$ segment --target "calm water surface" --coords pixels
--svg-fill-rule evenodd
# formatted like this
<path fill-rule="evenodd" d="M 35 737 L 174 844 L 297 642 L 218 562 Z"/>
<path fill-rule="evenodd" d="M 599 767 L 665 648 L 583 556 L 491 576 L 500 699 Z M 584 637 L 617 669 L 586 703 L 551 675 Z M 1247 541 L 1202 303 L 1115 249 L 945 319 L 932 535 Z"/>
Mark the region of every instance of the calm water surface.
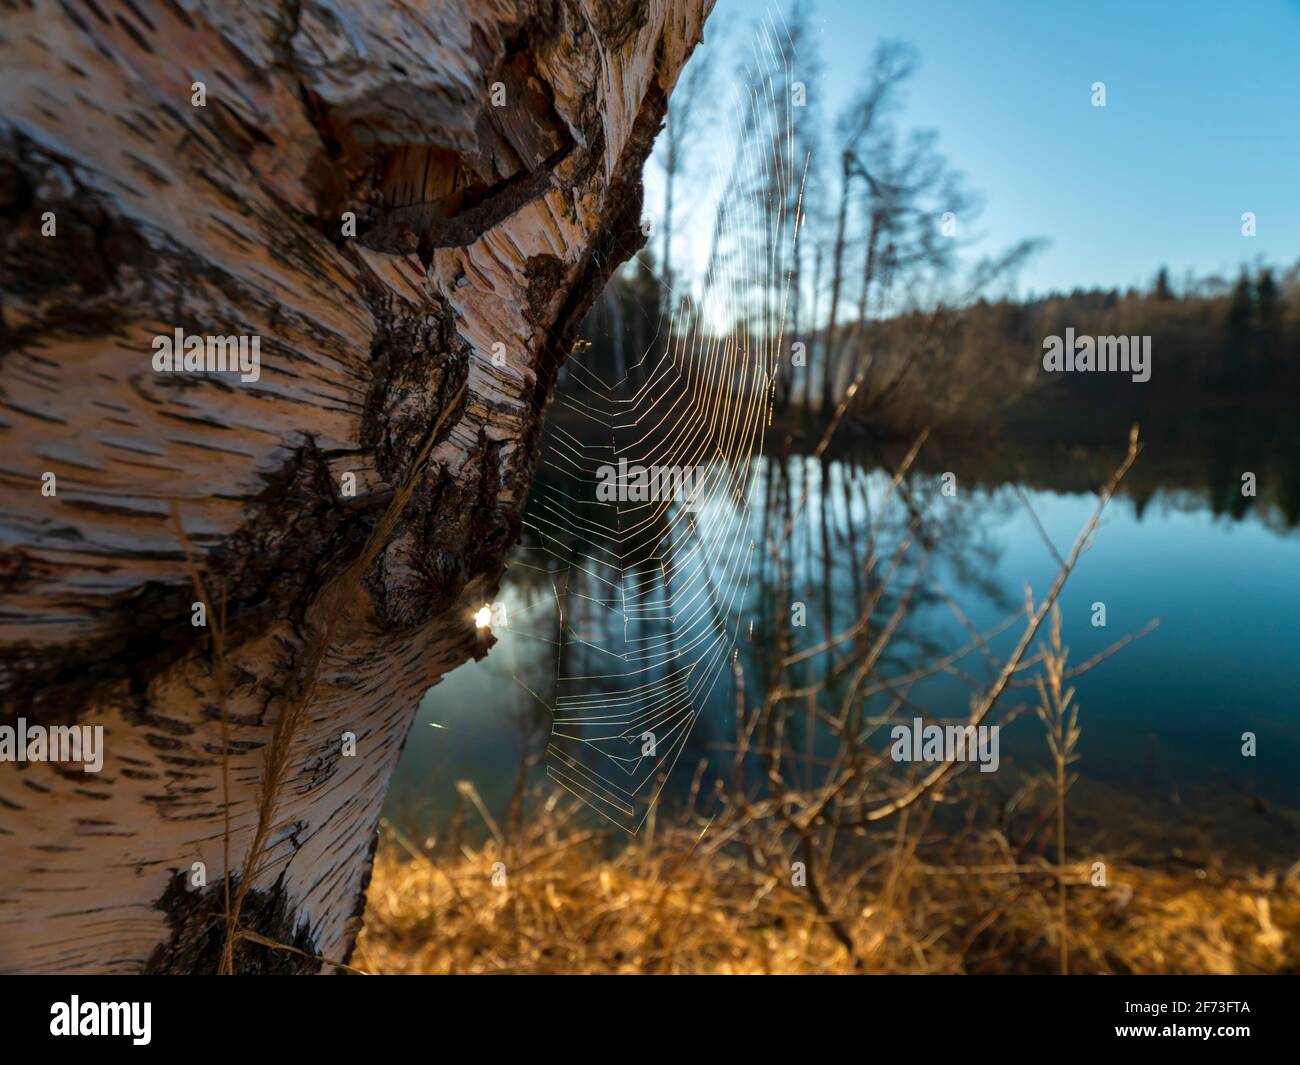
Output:
<path fill-rule="evenodd" d="M 1300 533 L 1262 485 L 1259 499 L 1237 502 L 1187 476 L 1169 475 L 1167 487 L 1135 477 L 1134 494 L 1115 498 L 1060 598 L 1064 641 L 1077 664 L 1157 619 L 1158 627 L 1074 681 L 1083 729 L 1073 819 L 1104 845 L 1124 847 L 1140 833 L 1171 847 L 1233 850 L 1264 861 L 1294 861 L 1300 854 L 1291 809 L 1300 805 Z M 441 819 L 455 798 L 457 780 L 472 780 L 490 808 L 501 809 L 512 791 L 529 729 L 545 743 L 557 669 L 556 573 L 547 573 L 548 555 L 526 541 L 516 552 L 501 595 L 510 619 L 486 660 L 459 667 L 426 695 L 396 777 L 387 809 L 391 817 Z M 1023 604 L 1026 582 L 1041 597 L 1059 567 L 1043 536 L 1064 556 L 1095 508 L 1096 496 L 1079 488 L 1102 480 L 1096 457 L 1066 455 L 1036 465 L 1032 486 L 1000 481 L 998 473 L 959 473 L 955 500 L 938 492 L 941 469 L 915 473 L 910 491 L 933 521 L 936 542 L 924 587 L 941 588 L 979 630 L 989 630 Z M 785 466 L 798 511 L 792 526 L 796 575 L 788 598 L 807 602 L 807 626 L 797 634 L 804 646 L 851 622 L 861 601 L 861 553 L 872 528 L 885 555 L 897 544 L 902 524 L 886 520 L 888 473 L 867 463 L 794 458 Z M 883 669 L 899 673 L 970 640 L 951 607 L 936 592 L 914 606 Z M 721 770 L 730 757 L 718 749 L 733 737 L 735 689 L 725 675 L 704 704 L 663 802 L 672 803 L 702 758 Z M 740 614 L 755 622 L 739 639 L 748 685 L 759 684 L 756 657 L 780 607 L 769 572 L 754 561 Z M 1045 756 L 1040 722 L 1025 713 L 1003 731 L 1001 786 L 1008 793 L 1017 774 L 1041 771 Z M 935 676 L 913 686 L 910 696 L 940 717 L 965 715 L 972 687 L 958 676 Z M 773 463 L 758 461 L 749 487 L 750 533 L 761 541 L 761 514 Z M 1141 458 L 1161 472 L 1178 466 L 1177 442 L 1156 440 Z M 956 664 L 960 672 L 986 680 L 988 670 L 977 653 Z M 1022 630 L 1018 622 L 990 644 L 1005 656 Z M 1033 690 L 1025 687 L 1007 693 L 1003 708 L 1033 702 Z M 1240 754 L 1245 731 L 1257 735 L 1257 756 Z M 1105 605 L 1106 627 L 1092 625 L 1097 602 Z M 905 565 L 899 580 L 916 574 Z"/>

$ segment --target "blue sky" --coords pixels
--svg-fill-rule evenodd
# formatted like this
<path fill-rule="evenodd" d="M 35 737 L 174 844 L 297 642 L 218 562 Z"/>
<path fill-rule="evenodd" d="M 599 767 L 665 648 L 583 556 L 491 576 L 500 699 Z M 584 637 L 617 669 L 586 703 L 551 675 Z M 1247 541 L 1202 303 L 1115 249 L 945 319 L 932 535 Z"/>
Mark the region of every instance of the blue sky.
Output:
<path fill-rule="evenodd" d="M 851 97 L 874 45 L 883 37 L 903 37 L 919 51 L 920 65 L 905 93 L 901 126 L 935 129 L 943 152 L 983 200 L 978 251 L 992 252 L 1026 236 L 1042 236 L 1052 242 L 1021 274 L 1020 292 L 1088 286 L 1147 285 L 1161 264 L 1178 280 L 1186 270 L 1234 276 L 1243 262 L 1266 261 L 1288 265 L 1300 258 L 1300 3 L 1296 0 L 1067 2 L 1012 0 L 819 0 L 813 4 L 813 37 L 824 67 L 823 91 L 832 113 Z M 728 26 L 729 39 L 748 38 L 752 20 L 770 8 L 760 0 L 719 0 L 713 19 Z M 1243 210 L 1257 214 L 1258 235 L 1251 240 L 1240 235 Z M 1089 100 L 1093 81 L 1105 81 L 1108 106 L 1094 109 Z"/>

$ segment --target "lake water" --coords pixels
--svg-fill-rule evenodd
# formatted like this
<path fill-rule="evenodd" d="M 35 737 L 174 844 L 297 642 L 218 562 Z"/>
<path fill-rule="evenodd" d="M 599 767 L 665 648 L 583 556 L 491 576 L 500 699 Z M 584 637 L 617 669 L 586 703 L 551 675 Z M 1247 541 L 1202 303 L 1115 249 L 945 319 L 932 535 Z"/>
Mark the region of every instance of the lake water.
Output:
<path fill-rule="evenodd" d="M 1300 859 L 1300 647 L 1300 535 L 1276 474 L 1261 473 L 1257 497 L 1239 497 L 1210 482 L 1238 483 L 1235 465 L 1212 475 L 1190 469 L 1175 433 L 1149 441 L 1124 492 L 1112 501 L 1060 598 L 1064 641 L 1076 665 L 1155 620 L 1159 626 L 1075 680 L 1082 732 L 1071 818 L 1074 837 L 1119 850 L 1197 855 L 1220 852 L 1270 865 Z M 524 544 L 515 551 L 500 598 L 508 619 L 487 659 L 457 668 L 425 697 L 390 793 L 388 814 L 405 822 L 439 823 L 456 799 L 456 781 L 472 780 L 490 810 L 503 810 L 516 783 L 523 746 L 541 752 L 564 676 L 596 676 L 573 646 L 578 636 L 628 647 L 626 597 L 597 612 L 624 629 L 616 634 L 582 631 L 574 606 L 607 584 L 597 575 L 572 585 L 574 562 L 601 554 L 590 529 L 577 527 L 567 557 L 535 529 L 561 485 L 543 476 L 534 491 Z M 981 457 L 922 459 L 909 477 L 909 495 L 934 542 L 910 609 L 880 669 L 896 676 L 969 642 L 952 604 L 980 631 L 989 630 L 1023 606 L 1026 582 L 1041 598 L 1059 567 L 1043 536 L 1064 556 L 1096 506 L 1095 487 L 1123 454 L 1123 439 L 1108 449 L 1001 449 L 997 463 Z M 728 609 L 750 698 L 761 688 L 760 660 L 778 612 L 802 602 L 807 624 L 795 630 L 796 646 L 809 646 L 853 620 L 863 598 L 862 552 L 874 531 L 882 571 L 907 529 L 880 458 L 846 444 L 833 462 L 798 456 L 754 462 L 742 518 L 717 522 L 707 508 L 698 515 L 700 535 L 728 536 L 737 543 L 711 563 L 719 595 L 735 585 Z M 720 668 L 711 685 L 695 689 L 697 714 L 661 802 L 676 803 L 700 762 L 721 773 L 735 729 L 735 691 L 730 668 Z M 1002 768 L 987 785 L 1004 799 L 1046 764 L 1041 723 L 1027 712 L 1002 731 Z M 972 691 L 968 678 L 986 679 L 982 657 L 975 651 L 954 664 L 957 672 L 921 680 L 908 696 L 939 718 L 965 716 Z M 769 486 L 789 484 L 791 583 L 777 589 L 771 560 L 741 550 L 745 541 L 772 543 L 785 520 L 780 501 L 764 516 Z M 666 612 L 638 619 L 659 645 L 676 650 Z M 895 591 L 910 584 L 926 551 L 918 543 L 895 572 Z M 1023 627 L 1018 621 L 989 644 L 994 653 L 1006 655 Z M 1008 691 L 999 708 L 1035 702 L 1032 687 Z M 746 581 L 729 583 L 724 568 L 748 557 Z M 955 471 L 956 495 L 943 495 L 943 474 Z M 1256 755 L 1243 757 L 1243 733 L 1255 734 Z M 884 625 L 892 598 L 887 594 L 876 614 Z M 1105 604 L 1105 626 L 1095 625 L 1096 604 Z M 560 640 L 562 606 L 572 633 Z M 1029 471 L 1018 481 L 1005 480 L 1005 470 Z M 628 573 L 614 582 L 625 597 Z"/>

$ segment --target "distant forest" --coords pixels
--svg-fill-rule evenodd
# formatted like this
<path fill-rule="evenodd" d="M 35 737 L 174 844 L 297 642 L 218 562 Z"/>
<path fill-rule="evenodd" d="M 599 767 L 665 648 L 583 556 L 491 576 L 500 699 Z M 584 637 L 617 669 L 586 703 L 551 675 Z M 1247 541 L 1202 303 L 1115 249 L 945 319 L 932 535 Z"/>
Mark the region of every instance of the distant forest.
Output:
<path fill-rule="evenodd" d="M 855 377 L 860 377 L 847 420 L 857 431 L 883 438 L 904 437 L 926 426 L 940 435 L 1031 431 L 1036 423 L 1061 428 L 1081 419 L 1109 422 L 1228 408 L 1276 408 L 1300 394 L 1300 263 L 1283 273 L 1267 266 L 1242 271 L 1237 281 L 1188 278 L 1176 286 L 1162 269 L 1147 289 L 1083 289 L 1022 300 L 978 298 L 965 307 L 914 310 L 873 321 L 842 323 L 832 334 L 826 326 L 800 337 L 810 353 L 804 367 L 789 367 L 777 395 L 779 416 L 791 430 L 817 431 L 826 394 L 838 400 Z M 645 252 L 607 287 L 582 333 L 591 346 L 581 359 L 608 380 L 640 384 L 667 349 L 669 326 L 662 285 L 651 253 Z M 1151 380 L 1137 384 L 1123 373 L 1045 373 L 1042 368 L 1043 338 L 1071 328 L 1079 335 L 1152 337 Z"/>

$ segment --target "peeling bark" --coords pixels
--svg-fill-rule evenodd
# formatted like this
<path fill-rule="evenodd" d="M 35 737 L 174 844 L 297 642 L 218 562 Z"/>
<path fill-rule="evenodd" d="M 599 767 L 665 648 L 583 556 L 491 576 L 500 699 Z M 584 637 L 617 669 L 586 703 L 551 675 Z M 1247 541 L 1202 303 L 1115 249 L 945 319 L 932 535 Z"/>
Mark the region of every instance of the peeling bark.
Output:
<path fill-rule="evenodd" d="M 579 322 L 615 266 L 642 245 L 640 170 L 712 0 L 484 0 L 403 5 L 256 0 L 243 4 L 102 1 L 10 5 L 0 38 L 0 723 L 103 725 L 106 755 L 98 775 L 70 765 L 0 763 L 0 971 L 215 971 L 224 940 L 222 759 L 230 771 L 230 872 L 241 870 L 258 823 L 258 788 L 273 727 L 296 698 L 309 697 L 240 926 L 303 953 L 240 942 L 236 971 L 317 971 L 304 954 L 346 961 L 358 928 L 382 798 L 422 693 L 452 667 L 489 649 L 472 613 L 493 595 L 526 498 L 545 404 Z M 151 339 L 174 332 L 261 336 L 261 378 L 153 371 Z M 310 666 L 332 605 L 331 580 L 353 562 L 404 482 L 414 485 L 400 519 L 344 608 L 318 671 Z M 213 598 L 226 600 L 226 745 L 207 629 L 190 624 L 194 592 L 173 505 Z M 207 888 L 189 887 L 194 862 L 205 865 Z M 342 733 L 356 734 L 357 756 L 342 756 Z M 206 107 L 191 105 L 193 83 L 206 84 Z M 57 495 L 41 494 L 45 472 L 56 474 Z M 343 236 L 345 211 L 356 217 L 356 237 Z"/>

